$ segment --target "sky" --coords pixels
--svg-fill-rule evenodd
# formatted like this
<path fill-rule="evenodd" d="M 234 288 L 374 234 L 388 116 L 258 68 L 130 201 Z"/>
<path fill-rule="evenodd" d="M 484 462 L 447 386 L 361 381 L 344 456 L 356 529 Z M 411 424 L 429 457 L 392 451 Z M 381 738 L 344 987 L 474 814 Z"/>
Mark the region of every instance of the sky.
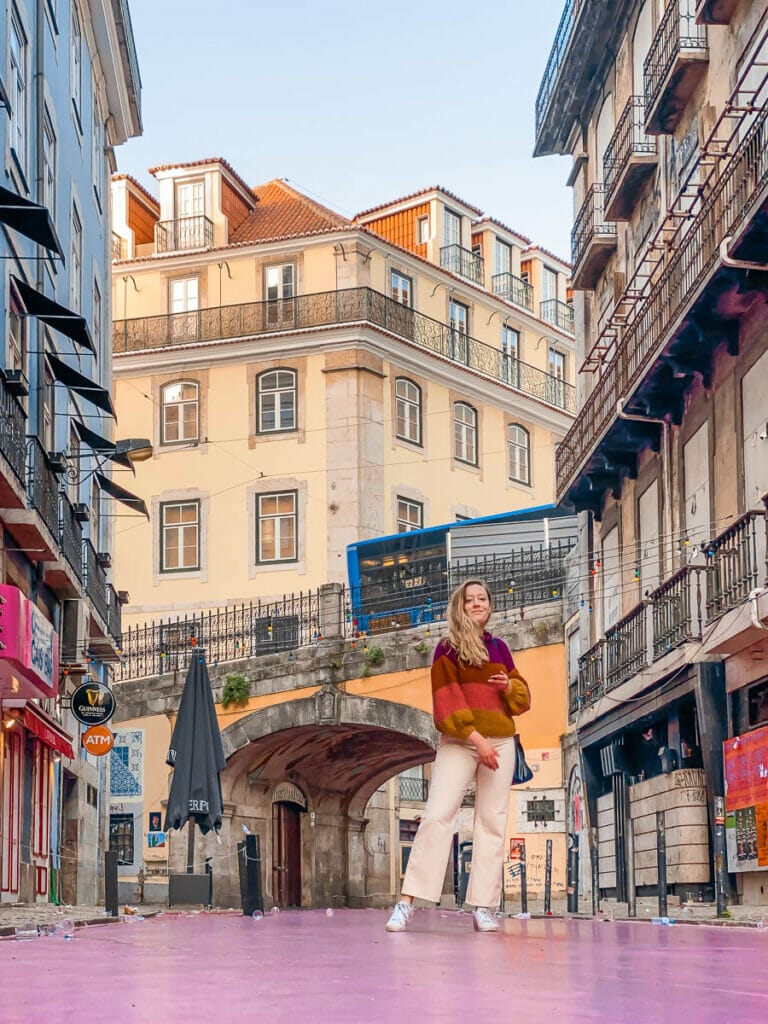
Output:
<path fill-rule="evenodd" d="M 533 159 L 534 103 L 564 0 L 474 0 L 402 0 L 397 4 L 353 0 L 129 0 L 142 80 L 143 135 L 117 150 L 118 167 L 154 191 L 147 167 L 220 155 L 252 186 L 279 177 L 346 216 L 437 183 L 560 256 L 568 257 L 572 198 L 565 184 L 570 162 L 564 156 Z"/>

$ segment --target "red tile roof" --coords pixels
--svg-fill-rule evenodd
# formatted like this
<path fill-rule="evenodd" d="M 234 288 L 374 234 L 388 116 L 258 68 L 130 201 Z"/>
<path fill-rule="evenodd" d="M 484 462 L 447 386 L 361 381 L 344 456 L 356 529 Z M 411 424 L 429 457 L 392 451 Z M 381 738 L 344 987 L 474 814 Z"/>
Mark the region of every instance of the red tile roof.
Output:
<path fill-rule="evenodd" d="M 434 185 L 419 190 L 404 196 L 386 202 L 357 213 L 352 220 L 356 221 L 373 213 L 426 194 L 438 191 L 462 204 L 466 208 L 472 211 L 479 216 L 483 213 L 481 210 L 468 203 L 456 194 L 439 185 Z"/>
<path fill-rule="evenodd" d="M 158 172 L 180 168 L 187 168 L 192 167 L 205 166 L 218 163 L 225 167 L 232 176 L 246 193 L 250 194 L 253 190 L 235 170 L 228 161 L 220 157 L 213 157 L 187 162 L 179 162 L 156 166 L 148 169 L 148 172 L 154 176 Z"/>
<path fill-rule="evenodd" d="M 116 173 L 111 176 L 111 182 L 125 180 L 130 182 L 141 194 L 144 199 L 148 201 L 151 205 L 159 210 L 159 205 L 158 200 L 154 197 L 133 177 L 126 173 Z"/>
<path fill-rule="evenodd" d="M 472 224 L 473 230 L 481 227 L 486 223 L 495 225 L 501 228 L 527 244 L 531 246 L 531 239 L 497 219 L 489 216 L 485 216 Z"/>
<path fill-rule="evenodd" d="M 571 269 L 571 263 L 570 261 L 559 256 L 553 252 L 540 245 L 532 244 L 524 251 L 523 255 L 530 252 L 539 252 L 547 255 L 558 261 L 559 263 L 563 264 L 566 268 Z"/>
<path fill-rule="evenodd" d="M 230 238 L 231 243 L 261 242 L 277 238 L 294 237 L 350 227 L 350 221 L 341 215 L 310 199 L 281 179 L 274 179 L 253 189 L 258 201 L 255 209 L 236 230 Z"/>

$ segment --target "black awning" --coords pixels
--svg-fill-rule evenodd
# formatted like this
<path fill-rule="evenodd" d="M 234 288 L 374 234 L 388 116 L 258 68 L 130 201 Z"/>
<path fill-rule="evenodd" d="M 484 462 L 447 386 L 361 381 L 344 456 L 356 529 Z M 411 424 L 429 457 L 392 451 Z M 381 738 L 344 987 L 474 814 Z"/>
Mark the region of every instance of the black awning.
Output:
<path fill-rule="evenodd" d="M 27 314 L 37 318 L 60 332 L 82 347 L 95 354 L 95 350 L 86 321 L 81 315 L 75 313 L 46 296 L 13 275 L 11 279 Z"/>
<path fill-rule="evenodd" d="M 117 464 L 130 469 L 135 476 L 135 468 L 126 453 L 119 451 L 115 442 L 110 441 L 88 427 L 79 420 L 73 419 L 72 423 L 81 441 L 89 447 L 97 454 L 103 455 Z"/>
<path fill-rule="evenodd" d="M 0 222 L 11 228 L 64 259 L 63 252 L 54 227 L 53 221 L 47 208 L 24 198 L 0 185 Z"/>
<path fill-rule="evenodd" d="M 149 515 L 144 500 L 116 484 L 101 473 L 95 472 L 95 478 L 101 490 L 108 494 L 128 507 L 142 514 L 149 520 Z"/>
<path fill-rule="evenodd" d="M 116 419 L 116 414 L 108 390 L 90 379 L 65 363 L 59 358 L 49 353 L 45 355 L 55 380 L 64 385 L 71 391 L 80 395 Z"/>

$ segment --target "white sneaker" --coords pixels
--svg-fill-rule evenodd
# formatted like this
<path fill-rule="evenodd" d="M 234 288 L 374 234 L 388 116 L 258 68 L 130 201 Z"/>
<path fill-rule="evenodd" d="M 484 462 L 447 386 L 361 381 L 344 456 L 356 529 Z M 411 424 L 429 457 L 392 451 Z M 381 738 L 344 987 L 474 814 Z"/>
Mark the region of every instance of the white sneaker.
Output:
<path fill-rule="evenodd" d="M 493 932 L 498 931 L 500 926 L 498 920 L 487 908 L 481 907 L 477 907 L 473 913 L 473 920 L 474 930 L 480 932 Z"/>
<path fill-rule="evenodd" d="M 390 932 L 399 932 L 403 931 L 413 915 L 413 907 L 411 903 L 402 900 L 397 902 L 386 925 L 386 930 Z"/>

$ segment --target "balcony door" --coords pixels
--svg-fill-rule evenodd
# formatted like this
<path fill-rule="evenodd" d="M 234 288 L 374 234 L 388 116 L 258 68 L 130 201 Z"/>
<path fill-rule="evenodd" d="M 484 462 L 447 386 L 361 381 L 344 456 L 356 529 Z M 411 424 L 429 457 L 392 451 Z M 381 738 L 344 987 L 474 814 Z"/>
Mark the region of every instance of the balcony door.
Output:
<path fill-rule="evenodd" d="M 202 247 L 206 244 L 204 220 L 205 207 L 204 190 L 204 183 L 200 181 L 179 183 L 176 186 L 175 200 L 174 249 L 185 249 Z"/>
<path fill-rule="evenodd" d="M 171 315 L 170 332 L 173 340 L 194 340 L 198 338 L 199 283 L 197 277 L 173 279 L 169 284 L 169 307 Z"/>
<path fill-rule="evenodd" d="M 606 533 L 602 540 L 601 551 L 601 564 L 598 579 L 602 581 L 602 625 L 601 632 L 603 633 L 612 626 L 621 618 L 622 612 L 621 589 L 621 564 L 619 544 L 619 532 L 618 527 L 614 527 Z"/>
<path fill-rule="evenodd" d="M 685 506 L 683 519 L 687 542 L 686 550 L 690 552 L 689 561 L 694 552 L 701 549 L 701 545 L 711 539 L 710 486 L 710 462 L 709 425 L 706 421 L 688 441 L 683 447 L 684 497 Z"/>
<path fill-rule="evenodd" d="M 744 510 L 763 508 L 761 498 L 768 493 L 768 411 L 765 397 L 768 393 L 768 353 L 766 351 L 742 379 L 742 401 L 744 480 Z M 758 573 L 757 585 L 762 585 L 765 562 L 766 532 L 758 525 L 756 532 L 756 550 Z"/>
<path fill-rule="evenodd" d="M 443 246 L 456 245 L 461 246 L 461 220 L 460 216 L 445 208 L 443 216 Z"/>
<path fill-rule="evenodd" d="M 636 568 L 639 572 L 640 598 L 656 589 L 660 583 L 660 558 L 659 493 L 658 484 L 655 480 L 641 495 L 638 501 L 638 554 Z"/>
<path fill-rule="evenodd" d="M 449 305 L 450 339 L 450 358 L 465 364 L 469 362 L 468 331 L 468 322 L 469 310 L 467 306 L 451 299 Z"/>

